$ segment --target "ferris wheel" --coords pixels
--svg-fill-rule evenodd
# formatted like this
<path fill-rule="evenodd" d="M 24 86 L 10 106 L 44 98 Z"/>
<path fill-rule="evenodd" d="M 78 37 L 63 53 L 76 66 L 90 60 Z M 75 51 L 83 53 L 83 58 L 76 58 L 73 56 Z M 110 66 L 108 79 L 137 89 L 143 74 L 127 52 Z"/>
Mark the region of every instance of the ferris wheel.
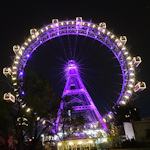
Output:
<path fill-rule="evenodd" d="M 140 56 L 133 57 L 130 53 L 126 46 L 127 38 L 126 36 L 122 36 L 118 37 L 106 28 L 106 23 L 102 22 L 98 24 L 94 24 L 94 23 L 82 20 L 82 17 L 76 17 L 76 20 L 72 20 L 60 21 L 57 19 L 53 19 L 51 24 L 45 26 L 40 29 L 30 29 L 30 35 L 21 46 L 17 45 L 14 45 L 13 48 L 15 55 L 12 66 L 4 68 L 3 71 L 4 75 L 11 78 L 12 83 L 14 90 L 13 94 L 9 92 L 4 94 L 4 99 L 14 102 L 19 101 L 22 108 L 27 110 L 31 110 L 19 97 L 25 93 L 21 88 L 21 84 L 23 84 L 23 80 L 24 70 L 27 62 L 30 57 L 35 50 L 41 45 L 47 41 L 60 36 L 69 35 L 78 35 L 88 37 L 98 41 L 106 46 L 111 50 L 118 61 L 123 75 L 123 82 L 121 91 L 120 95 L 116 101 L 115 105 L 125 105 L 131 98 L 134 92 L 138 92 L 144 90 L 146 86 L 145 82 L 141 82 L 136 80 L 136 69 L 142 61 Z M 108 119 L 113 117 L 113 113 L 109 112 L 104 118 L 105 122 Z"/>

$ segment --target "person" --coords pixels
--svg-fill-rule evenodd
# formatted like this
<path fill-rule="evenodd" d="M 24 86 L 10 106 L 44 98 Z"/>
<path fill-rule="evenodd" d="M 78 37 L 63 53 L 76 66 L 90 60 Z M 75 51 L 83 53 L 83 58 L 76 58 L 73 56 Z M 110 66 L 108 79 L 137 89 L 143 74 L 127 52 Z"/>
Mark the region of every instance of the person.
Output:
<path fill-rule="evenodd" d="M 7 139 L 8 146 L 8 150 L 13 150 L 14 149 L 13 136 L 9 136 L 8 141 Z"/>

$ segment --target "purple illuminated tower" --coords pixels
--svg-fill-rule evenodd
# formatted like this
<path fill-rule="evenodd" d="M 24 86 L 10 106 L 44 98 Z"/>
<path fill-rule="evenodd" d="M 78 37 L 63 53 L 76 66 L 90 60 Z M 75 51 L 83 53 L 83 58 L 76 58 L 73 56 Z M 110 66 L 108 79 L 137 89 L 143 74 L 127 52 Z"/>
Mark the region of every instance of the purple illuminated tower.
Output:
<path fill-rule="evenodd" d="M 68 63 L 66 70 L 66 75 L 67 79 L 66 83 L 62 96 L 62 98 L 66 96 L 72 97 L 71 98 L 67 104 L 71 104 L 73 109 L 75 113 L 82 113 L 86 121 L 86 124 L 93 125 L 97 125 L 95 124 L 101 123 L 103 129 L 106 130 L 107 130 L 107 128 L 100 114 L 92 100 L 90 96 L 83 83 L 79 74 L 78 69 L 75 63 L 75 61 L 71 60 Z M 56 122 L 57 126 L 59 123 L 61 112 L 61 111 L 63 108 L 63 102 L 61 102 L 60 107 L 57 118 Z M 65 104 L 66 106 L 66 103 Z"/>

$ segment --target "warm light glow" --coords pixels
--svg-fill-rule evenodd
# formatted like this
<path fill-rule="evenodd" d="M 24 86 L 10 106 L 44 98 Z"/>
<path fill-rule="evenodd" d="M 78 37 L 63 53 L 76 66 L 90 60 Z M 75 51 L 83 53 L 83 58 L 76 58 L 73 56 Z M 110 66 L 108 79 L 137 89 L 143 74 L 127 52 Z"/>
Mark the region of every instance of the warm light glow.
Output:
<path fill-rule="evenodd" d="M 61 146 L 62 144 L 63 143 L 58 143 L 58 146 Z"/>
<path fill-rule="evenodd" d="M 134 73 L 130 73 L 130 76 L 134 76 Z"/>
<path fill-rule="evenodd" d="M 18 64 L 18 61 L 13 62 L 16 64 Z"/>
<path fill-rule="evenodd" d="M 132 82 L 134 82 L 136 80 L 132 78 L 132 79 L 129 80 Z"/>
<path fill-rule="evenodd" d="M 28 108 L 27 107 L 26 112 L 30 112 L 31 110 L 32 109 Z"/>
<path fill-rule="evenodd" d="M 127 50 L 124 54 L 125 55 L 127 55 L 128 54 Z"/>
<path fill-rule="evenodd" d="M 44 120 L 43 119 L 42 124 L 45 124 L 46 122 L 46 120 Z"/>
<path fill-rule="evenodd" d="M 125 105 L 127 103 L 125 101 L 121 101 L 121 104 Z"/>
<path fill-rule="evenodd" d="M 127 95 L 123 96 L 127 99 L 129 99 L 129 96 Z"/>
<path fill-rule="evenodd" d="M 17 67 L 15 66 L 13 66 L 13 69 L 17 69 Z"/>
<path fill-rule="evenodd" d="M 91 144 L 94 142 L 91 140 L 88 142 Z"/>
<path fill-rule="evenodd" d="M 20 59 L 20 58 L 17 54 L 16 59 Z"/>
<path fill-rule="evenodd" d="M 105 33 L 106 30 L 104 29 L 103 28 L 102 33 Z"/>
<path fill-rule="evenodd" d="M 12 77 L 12 80 L 16 80 L 16 77 Z"/>
<path fill-rule="evenodd" d="M 82 144 L 84 142 L 81 141 L 77 144 Z"/>
<path fill-rule="evenodd" d="M 106 124 L 106 119 L 104 118 L 103 119 L 103 120 Z"/>
<path fill-rule="evenodd" d="M 31 42 L 31 40 L 32 39 L 28 38 L 28 41 Z"/>
<path fill-rule="evenodd" d="M 129 56 L 128 55 L 127 60 L 130 60 L 131 58 L 131 56 Z"/>
<path fill-rule="evenodd" d="M 111 119 L 112 119 L 112 117 L 109 113 L 108 117 Z"/>
<path fill-rule="evenodd" d="M 41 29 L 41 32 L 44 32 L 44 29 Z"/>
<path fill-rule="evenodd" d="M 127 85 L 132 88 L 134 86 L 131 84 Z"/>
<path fill-rule="evenodd" d="M 133 92 L 130 90 L 126 91 L 131 94 Z"/>
<path fill-rule="evenodd" d="M 41 120 L 40 119 L 40 117 L 37 117 L 37 121 Z"/>
<path fill-rule="evenodd" d="M 111 35 L 111 38 L 114 38 L 114 35 Z"/>
<path fill-rule="evenodd" d="M 95 25 L 91 26 L 94 28 L 95 28 Z"/>
<path fill-rule="evenodd" d="M 107 138 L 103 138 L 103 142 L 107 142 Z"/>
<path fill-rule="evenodd" d="M 73 142 L 69 142 L 69 145 L 73 145 Z"/>
<path fill-rule="evenodd" d="M 20 48 L 23 50 L 25 50 L 25 48 L 23 47 Z"/>
<path fill-rule="evenodd" d="M 48 30 L 48 29 L 47 25 L 45 29 Z"/>
<path fill-rule="evenodd" d="M 24 43 L 27 47 L 28 43 L 27 42 Z"/>

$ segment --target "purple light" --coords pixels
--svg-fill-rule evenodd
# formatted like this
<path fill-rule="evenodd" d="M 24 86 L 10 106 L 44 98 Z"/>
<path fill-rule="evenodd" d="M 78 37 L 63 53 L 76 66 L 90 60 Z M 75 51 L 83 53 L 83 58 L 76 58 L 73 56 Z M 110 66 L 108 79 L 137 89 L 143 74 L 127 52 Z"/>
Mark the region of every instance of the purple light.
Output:
<path fill-rule="evenodd" d="M 23 75 L 23 72 L 20 72 L 19 75 Z"/>
<path fill-rule="evenodd" d="M 29 59 L 30 55 L 29 54 L 26 55 Z"/>
<path fill-rule="evenodd" d="M 25 95 L 25 92 L 23 91 L 20 93 L 23 95 Z"/>
<path fill-rule="evenodd" d="M 80 104 L 80 101 L 79 103 L 80 105 L 78 106 L 74 106 L 73 104 L 74 111 L 80 110 L 84 110 L 88 109 L 94 112 L 95 118 L 99 118 L 95 121 L 100 121 L 104 129 L 104 130 L 108 130 L 107 127 L 102 118 L 93 101 L 85 87 L 79 74 L 78 71 L 77 67 L 74 60 L 70 60 L 69 62 L 68 60 L 67 68 L 65 69 L 67 78 L 66 84 L 62 95 L 62 98 L 69 95 L 74 95 L 78 94 L 79 95 L 83 94 L 84 95 L 82 101 L 86 102 L 85 103 L 85 105 Z M 63 109 L 63 102 L 61 102 L 59 111 L 58 112 L 56 123 L 58 128 L 58 125 L 60 118 L 61 113 L 60 110 Z M 70 87 L 74 86 L 74 88 L 73 89 Z M 94 120 L 94 119 L 91 118 L 91 120 Z"/>

